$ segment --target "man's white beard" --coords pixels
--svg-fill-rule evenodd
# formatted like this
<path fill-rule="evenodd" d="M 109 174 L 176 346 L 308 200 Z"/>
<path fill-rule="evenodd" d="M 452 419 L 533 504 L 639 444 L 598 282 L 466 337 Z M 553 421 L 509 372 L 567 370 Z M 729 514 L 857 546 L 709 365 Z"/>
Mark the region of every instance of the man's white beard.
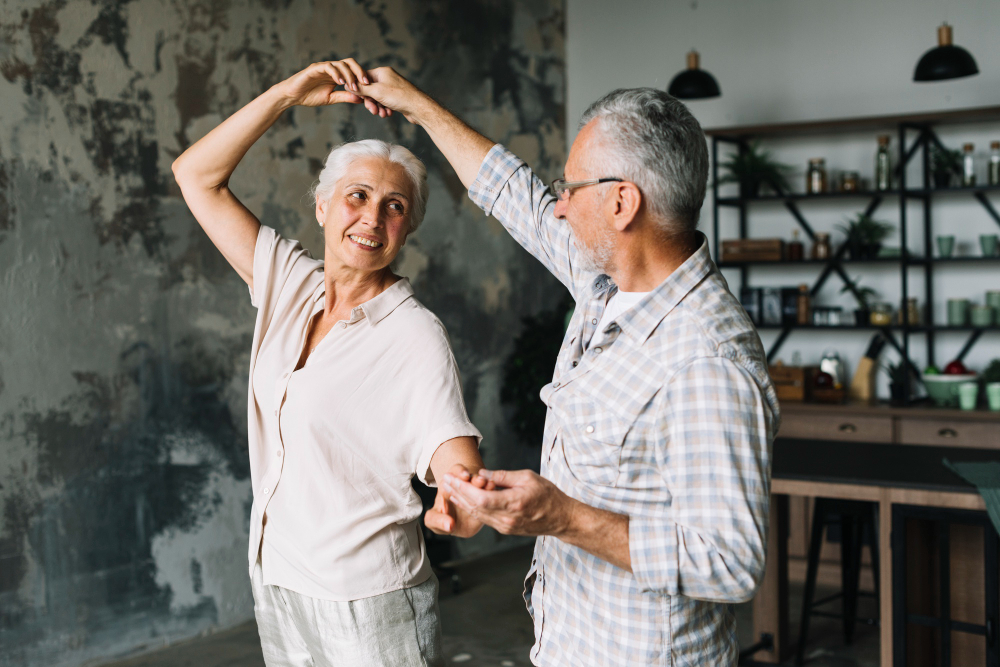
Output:
<path fill-rule="evenodd" d="M 605 235 L 597 242 L 594 248 L 588 248 L 574 236 L 573 242 L 579 253 L 579 267 L 582 271 L 608 274 L 612 267 L 612 260 L 614 252 L 614 244 L 611 235 Z"/>

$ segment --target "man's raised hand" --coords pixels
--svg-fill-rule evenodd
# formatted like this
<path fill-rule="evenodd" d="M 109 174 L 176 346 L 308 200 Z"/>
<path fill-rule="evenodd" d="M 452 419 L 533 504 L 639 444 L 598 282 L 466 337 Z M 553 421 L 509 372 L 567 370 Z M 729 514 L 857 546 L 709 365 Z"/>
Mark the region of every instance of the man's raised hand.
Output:
<path fill-rule="evenodd" d="M 340 103 L 363 103 L 372 114 L 384 117 L 391 115 L 391 111 L 376 101 L 358 92 L 361 86 L 372 80 L 367 73 L 352 57 L 343 60 L 316 62 L 277 85 L 281 92 L 291 105 L 312 106 L 322 106 Z"/>

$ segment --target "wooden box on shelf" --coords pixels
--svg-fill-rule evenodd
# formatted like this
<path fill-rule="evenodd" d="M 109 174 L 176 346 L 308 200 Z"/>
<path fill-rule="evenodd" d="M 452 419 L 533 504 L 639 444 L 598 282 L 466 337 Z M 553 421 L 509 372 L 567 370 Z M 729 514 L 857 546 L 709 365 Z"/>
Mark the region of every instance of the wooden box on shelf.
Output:
<path fill-rule="evenodd" d="M 819 371 L 819 366 L 805 366 L 801 367 L 780 365 L 769 366 L 769 372 L 776 391 L 777 396 L 780 401 L 790 401 L 801 402 L 812 399 L 812 393 L 815 377 Z"/>
<path fill-rule="evenodd" d="M 770 261 L 781 261 L 784 257 L 784 242 L 780 239 L 731 239 L 722 241 L 721 262 Z"/>

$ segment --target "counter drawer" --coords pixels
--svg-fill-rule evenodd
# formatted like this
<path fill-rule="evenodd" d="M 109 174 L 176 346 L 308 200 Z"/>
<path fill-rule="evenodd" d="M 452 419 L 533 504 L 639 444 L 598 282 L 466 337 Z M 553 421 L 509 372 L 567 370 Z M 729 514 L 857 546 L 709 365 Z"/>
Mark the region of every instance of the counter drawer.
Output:
<path fill-rule="evenodd" d="M 900 432 L 900 442 L 904 444 L 994 449 L 1000 449 L 1000 425 L 996 422 L 979 422 L 913 419 L 901 419 L 899 424 Z"/>
<path fill-rule="evenodd" d="M 786 414 L 782 416 L 782 423 L 777 437 L 825 440 L 882 443 L 893 443 L 893 426 L 891 417 L 852 415 L 794 414 Z"/>

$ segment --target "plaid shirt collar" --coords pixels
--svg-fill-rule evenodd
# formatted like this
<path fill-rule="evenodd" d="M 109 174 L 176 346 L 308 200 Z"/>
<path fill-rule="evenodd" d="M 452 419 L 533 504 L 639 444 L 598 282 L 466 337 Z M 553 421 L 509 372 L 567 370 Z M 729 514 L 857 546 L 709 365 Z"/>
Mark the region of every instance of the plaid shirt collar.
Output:
<path fill-rule="evenodd" d="M 698 249 L 663 281 L 634 307 L 617 317 L 616 321 L 623 333 L 641 345 L 646 341 L 659 324 L 714 268 L 708 248 L 707 238 L 700 232 L 696 232 L 700 242 Z M 608 275 L 602 273 L 594 281 L 593 298 L 612 295 L 619 289 Z"/>

